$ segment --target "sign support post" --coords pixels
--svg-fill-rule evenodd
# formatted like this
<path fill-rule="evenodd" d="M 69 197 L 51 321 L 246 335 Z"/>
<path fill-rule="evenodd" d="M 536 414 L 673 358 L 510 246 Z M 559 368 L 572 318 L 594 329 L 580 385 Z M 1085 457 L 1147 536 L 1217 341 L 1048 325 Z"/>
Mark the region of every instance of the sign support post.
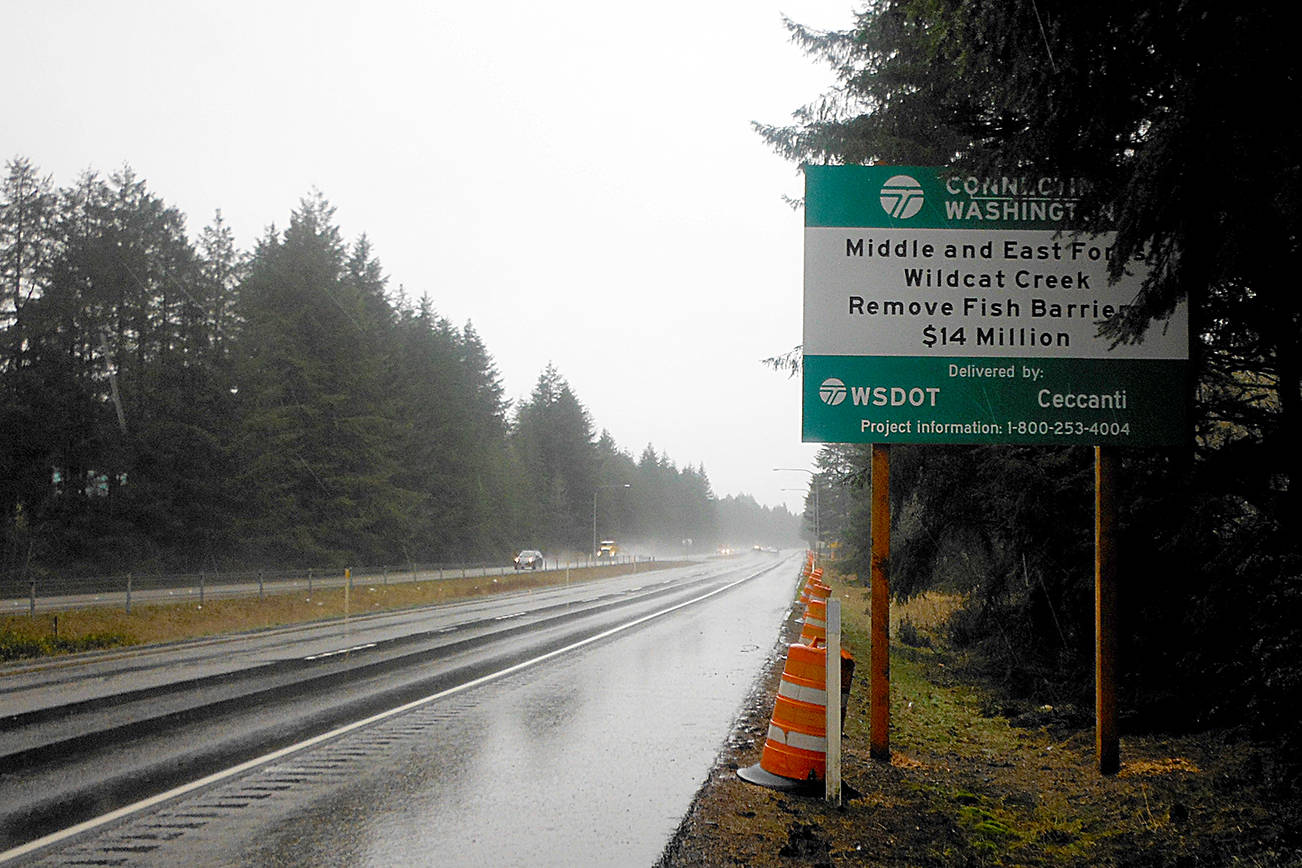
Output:
<path fill-rule="evenodd" d="M 1119 771 L 1116 688 L 1118 595 L 1116 479 L 1120 448 L 1180 445 L 1187 437 L 1189 314 L 1183 301 L 1146 330 L 1142 341 L 1113 343 L 1099 326 L 1127 313 L 1147 276 L 1147 264 L 1132 260 L 1115 280 L 1116 232 L 1084 231 L 1073 226 L 1087 189 L 1077 180 L 1000 174 L 977 176 L 952 167 L 806 165 L 804 319 L 802 349 L 802 438 L 805 442 L 872 444 L 870 720 L 872 758 L 889 761 L 889 443 L 1090 446 L 1095 448 L 1096 746 L 1100 774 Z"/>
<path fill-rule="evenodd" d="M 1116 694 L 1117 640 L 1116 624 L 1118 612 L 1116 537 L 1116 511 L 1115 480 L 1118 461 L 1117 448 L 1112 446 L 1095 446 L 1095 573 L 1096 705 L 1096 755 L 1099 773 L 1107 775 L 1115 774 L 1120 768 Z"/>
<path fill-rule="evenodd" d="M 890 690 L 889 677 L 889 590 L 888 563 L 890 544 L 889 457 L 889 445 L 874 442 L 871 448 L 871 510 L 870 529 L 871 535 L 870 660 L 870 755 L 877 760 L 889 761 Z"/>

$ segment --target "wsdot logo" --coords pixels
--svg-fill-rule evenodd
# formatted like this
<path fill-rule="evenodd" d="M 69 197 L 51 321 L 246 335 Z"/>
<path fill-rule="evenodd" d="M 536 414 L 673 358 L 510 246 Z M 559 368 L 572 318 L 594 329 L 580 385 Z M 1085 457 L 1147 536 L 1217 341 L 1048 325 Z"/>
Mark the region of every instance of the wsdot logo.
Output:
<path fill-rule="evenodd" d="M 924 201 L 924 191 L 918 181 L 907 175 L 895 175 L 885 182 L 880 191 L 880 203 L 884 210 L 893 218 L 902 220 L 911 218 L 921 211 Z"/>
<path fill-rule="evenodd" d="M 846 396 L 847 390 L 845 384 L 840 379 L 834 378 L 828 378 L 819 386 L 819 395 L 822 401 L 830 406 L 834 406 L 838 405 L 844 401 Z"/>

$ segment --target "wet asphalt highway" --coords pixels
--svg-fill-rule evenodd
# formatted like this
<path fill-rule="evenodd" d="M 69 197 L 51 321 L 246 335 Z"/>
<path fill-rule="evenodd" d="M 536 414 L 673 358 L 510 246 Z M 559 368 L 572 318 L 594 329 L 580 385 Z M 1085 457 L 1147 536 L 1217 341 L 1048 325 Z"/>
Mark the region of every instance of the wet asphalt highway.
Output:
<path fill-rule="evenodd" d="M 798 559 L 756 554 L 726 562 L 734 579 L 755 576 L 726 591 L 496 678 L 456 689 L 418 706 L 200 788 L 16 862 L 67 865 L 73 860 L 138 865 L 639 865 L 654 863 L 706 774 L 775 641 L 795 588 Z"/>

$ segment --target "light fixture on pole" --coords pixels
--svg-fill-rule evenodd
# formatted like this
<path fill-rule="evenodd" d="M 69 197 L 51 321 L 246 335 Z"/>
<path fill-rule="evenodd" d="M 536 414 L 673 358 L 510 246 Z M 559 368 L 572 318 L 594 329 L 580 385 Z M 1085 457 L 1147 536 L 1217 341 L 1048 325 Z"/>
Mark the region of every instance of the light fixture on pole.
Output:
<path fill-rule="evenodd" d="M 811 476 L 811 485 L 814 495 L 814 523 L 815 551 L 821 554 L 821 538 L 819 492 L 819 484 L 817 475 L 814 471 L 804 468 L 777 467 L 771 469 L 775 472 L 782 471 L 789 471 L 806 473 Z"/>

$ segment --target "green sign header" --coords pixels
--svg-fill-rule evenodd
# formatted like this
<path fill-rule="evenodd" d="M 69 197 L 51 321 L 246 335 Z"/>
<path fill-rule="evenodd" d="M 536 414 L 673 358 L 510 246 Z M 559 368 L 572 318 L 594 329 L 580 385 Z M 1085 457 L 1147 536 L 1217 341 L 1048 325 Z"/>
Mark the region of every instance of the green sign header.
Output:
<path fill-rule="evenodd" d="M 895 166 L 810 166 L 806 166 L 806 227 L 995 228 L 1060 229 L 1071 223 L 1081 191 L 1077 183 L 1043 178 L 1006 176 L 978 177 L 935 167 Z"/>
<path fill-rule="evenodd" d="M 1009 177 L 981 178 L 931 166 L 806 166 L 803 438 L 810 442 L 1177 444 L 1186 438 L 1188 322 L 1183 304 L 1135 343 L 1117 344 L 1100 334 L 1100 325 L 1132 304 L 1146 272 L 1144 262 L 1128 262 L 1124 279 L 1109 281 L 1113 249 L 1111 234 L 1087 235 L 1068 230 L 1081 192 L 1076 184 L 1048 179 Z"/>

